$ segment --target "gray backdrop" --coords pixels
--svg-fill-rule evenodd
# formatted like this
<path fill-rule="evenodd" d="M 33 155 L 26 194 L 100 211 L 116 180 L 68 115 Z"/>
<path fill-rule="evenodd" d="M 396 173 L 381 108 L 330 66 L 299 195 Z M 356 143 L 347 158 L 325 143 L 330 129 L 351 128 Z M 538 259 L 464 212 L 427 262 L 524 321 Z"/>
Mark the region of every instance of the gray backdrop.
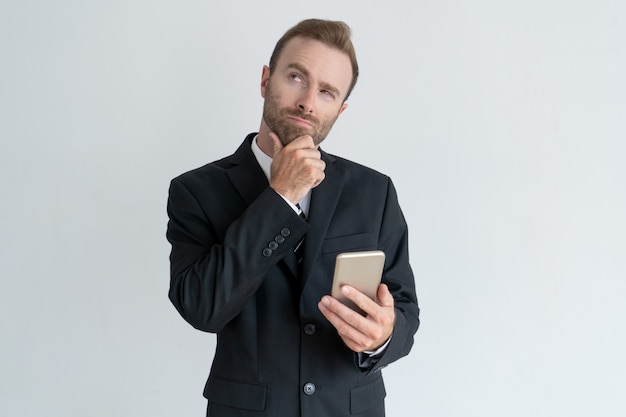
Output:
<path fill-rule="evenodd" d="M 180 318 L 167 299 L 169 246 L 165 240 L 167 187 L 172 176 L 233 152 L 245 135 L 258 128 L 262 103 L 259 87 L 261 72 L 277 39 L 289 27 L 305 17 L 344 19 L 352 25 L 363 74 L 346 111 L 323 146 L 326 150 L 371 166 L 394 177 L 411 231 L 411 253 L 424 321 L 410 356 L 384 370 L 388 390 L 387 407 L 389 416 L 617 416 L 626 414 L 626 272 L 626 144 L 626 2 L 615 0 L 372 1 L 296 3 L 288 1 L 6 0 L 0 4 L 0 170 L 2 185 L 0 212 L 0 416 L 202 416 L 206 405 L 201 392 L 211 362 L 215 336 L 195 331 Z"/>

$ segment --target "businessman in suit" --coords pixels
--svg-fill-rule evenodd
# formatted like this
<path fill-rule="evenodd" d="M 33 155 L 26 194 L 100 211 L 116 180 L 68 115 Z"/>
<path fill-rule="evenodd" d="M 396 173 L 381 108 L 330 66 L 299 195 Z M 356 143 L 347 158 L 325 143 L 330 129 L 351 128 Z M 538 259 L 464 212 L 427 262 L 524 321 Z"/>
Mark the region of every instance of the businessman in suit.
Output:
<path fill-rule="evenodd" d="M 234 154 L 172 179 L 169 192 L 167 237 L 172 246 L 170 299 L 184 319 L 197 329 L 217 334 L 217 348 L 204 394 L 208 401 L 207 417 L 384 416 L 385 389 L 380 369 L 409 353 L 419 322 L 419 310 L 409 261 L 407 227 L 391 180 L 379 172 L 322 151 L 319 146 L 347 105 L 346 101 L 358 78 L 358 67 L 348 25 L 342 22 L 309 19 L 291 28 L 278 42 L 268 65 L 262 71 L 261 94 L 264 99 L 263 117 L 258 133 L 249 134 Z M 341 293 L 363 310 L 360 314 L 329 295 L 337 253 L 379 249 L 386 253 L 383 277 L 374 301 L 353 287 L 344 286 Z"/>

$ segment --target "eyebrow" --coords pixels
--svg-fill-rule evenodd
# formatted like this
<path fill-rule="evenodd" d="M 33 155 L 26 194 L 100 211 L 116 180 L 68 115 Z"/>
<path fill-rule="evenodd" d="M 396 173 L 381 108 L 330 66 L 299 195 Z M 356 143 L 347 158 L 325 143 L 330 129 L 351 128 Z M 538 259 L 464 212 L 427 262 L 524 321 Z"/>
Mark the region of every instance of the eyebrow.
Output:
<path fill-rule="evenodd" d="M 322 81 L 321 83 L 320 81 L 320 86 L 324 89 L 329 91 L 334 94 L 338 97 L 342 94 L 340 92 L 337 88 L 330 84 L 326 82 Z M 297 70 L 298 71 L 304 74 L 305 77 L 310 78 L 310 74 L 309 71 L 297 63 L 293 63 L 288 65 L 288 68 Z"/>

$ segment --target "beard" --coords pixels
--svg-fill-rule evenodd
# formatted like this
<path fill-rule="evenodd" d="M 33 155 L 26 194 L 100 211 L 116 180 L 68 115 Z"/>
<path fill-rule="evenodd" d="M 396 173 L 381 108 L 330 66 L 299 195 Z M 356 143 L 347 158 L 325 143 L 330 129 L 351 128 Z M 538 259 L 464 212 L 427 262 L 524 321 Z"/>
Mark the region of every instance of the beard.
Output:
<path fill-rule="evenodd" d="M 324 120 L 318 118 L 304 113 L 296 109 L 282 108 L 279 106 L 280 97 L 272 93 L 271 82 L 266 87 L 266 98 L 264 102 L 263 113 L 263 119 L 270 130 L 277 134 L 284 146 L 301 136 L 306 135 L 310 135 L 317 146 L 325 139 L 337 119 L 338 115 Z M 309 121 L 313 127 L 297 126 L 287 120 L 288 116 L 292 116 Z"/>

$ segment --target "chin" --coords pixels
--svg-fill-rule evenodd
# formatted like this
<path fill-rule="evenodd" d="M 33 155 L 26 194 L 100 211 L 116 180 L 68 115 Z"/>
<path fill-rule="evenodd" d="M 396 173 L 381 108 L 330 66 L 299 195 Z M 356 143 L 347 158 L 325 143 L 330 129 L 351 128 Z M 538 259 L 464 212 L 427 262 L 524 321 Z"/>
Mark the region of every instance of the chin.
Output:
<path fill-rule="evenodd" d="M 314 133 L 305 129 L 285 129 L 279 137 L 285 146 L 290 143 L 299 137 L 306 135 L 309 135 L 315 138 Z"/>

